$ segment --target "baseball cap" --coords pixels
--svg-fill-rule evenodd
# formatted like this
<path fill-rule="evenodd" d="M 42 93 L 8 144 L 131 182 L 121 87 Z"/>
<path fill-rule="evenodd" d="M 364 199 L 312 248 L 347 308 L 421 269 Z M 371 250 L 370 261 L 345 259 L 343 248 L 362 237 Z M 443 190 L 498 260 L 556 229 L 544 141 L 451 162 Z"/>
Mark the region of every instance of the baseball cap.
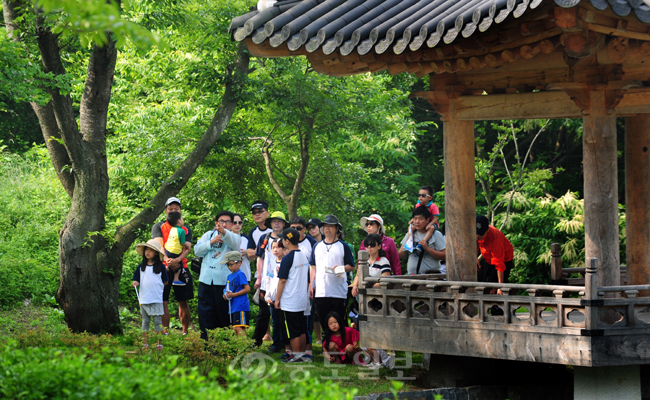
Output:
<path fill-rule="evenodd" d="M 300 238 L 300 234 L 296 229 L 292 228 L 288 228 L 283 230 L 282 235 L 282 239 L 285 239 L 295 245 L 298 244 Z"/>
<path fill-rule="evenodd" d="M 258 201 L 253 202 L 251 206 L 251 211 L 252 211 L 257 208 L 260 208 L 268 210 L 268 204 L 266 201 L 260 200 L 256 200 Z"/>
<path fill-rule="evenodd" d="M 483 235 L 488 231 L 489 225 L 489 220 L 484 216 L 477 216 L 476 219 L 476 229 L 477 235 Z"/>
<path fill-rule="evenodd" d="M 230 251 L 225 254 L 223 260 L 219 263 L 221 264 L 225 264 L 232 261 L 241 261 L 243 260 L 242 256 L 239 251 Z"/>
<path fill-rule="evenodd" d="M 317 227 L 321 227 L 320 226 L 322 222 L 320 219 L 316 218 L 310 218 L 306 224 L 306 226 L 307 228 L 312 225 Z"/>
<path fill-rule="evenodd" d="M 173 203 L 177 203 L 180 207 L 181 203 L 181 201 L 176 197 L 172 197 L 168 198 L 165 204 L 165 207 Z"/>

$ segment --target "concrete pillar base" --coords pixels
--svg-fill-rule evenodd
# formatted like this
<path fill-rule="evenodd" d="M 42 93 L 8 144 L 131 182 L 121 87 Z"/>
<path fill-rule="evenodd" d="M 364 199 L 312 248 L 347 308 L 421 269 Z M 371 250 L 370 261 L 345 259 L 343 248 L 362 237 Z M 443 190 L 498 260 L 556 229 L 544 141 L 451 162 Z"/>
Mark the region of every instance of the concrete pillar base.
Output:
<path fill-rule="evenodd" d="M 593 367 L 574 367 L 574 400 L 609 400 L 614 399 L 641 400 L 641 390 L 640 367 L 637 365 L 635 366 Z"/>

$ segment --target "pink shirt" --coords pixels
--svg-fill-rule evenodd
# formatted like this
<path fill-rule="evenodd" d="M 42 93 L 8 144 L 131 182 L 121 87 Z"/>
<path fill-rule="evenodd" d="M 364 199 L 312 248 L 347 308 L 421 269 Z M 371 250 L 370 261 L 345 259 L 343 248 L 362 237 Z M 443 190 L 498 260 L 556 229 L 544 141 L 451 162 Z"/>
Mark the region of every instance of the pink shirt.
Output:
<path fill-rule="evenodd" d="M 386 257 L 390 263 L 393 275 L 402 275 L 401 265 L 396 245 L 393 239 L 385 235 L 382 235 L 382 248 L 386 253 Z M 360 247 L 360 250 L 364 250 L 366 249 L 364 244 L 362 240 Z"/>
<path fill-rule="evenodd" d="M 333 334 L 330 336 L 330 341 L 336 344 L 341 352 L 340 357 L 341 363 L 349 364 L 354 362 L 352 358 L 347 358 L 345 352 L 345 348 L 348 344 L 352 345 L 360 340 L 360 336 L 359 331 L 345 326 L 345 343 L 343 343 L 342 338 Z M 323 349 L 327 349 L 328 342 L 323 342 Z"/>
<path fill-rule="evenodd" d="M 430 212 L 432 216 L 439 216 L 440 213 L 439 210 L 438 206 L 431 201 L 428 206 Z M 422 205 L 422 204 L 418 202 L 415 207 L 416 208 Z"/>

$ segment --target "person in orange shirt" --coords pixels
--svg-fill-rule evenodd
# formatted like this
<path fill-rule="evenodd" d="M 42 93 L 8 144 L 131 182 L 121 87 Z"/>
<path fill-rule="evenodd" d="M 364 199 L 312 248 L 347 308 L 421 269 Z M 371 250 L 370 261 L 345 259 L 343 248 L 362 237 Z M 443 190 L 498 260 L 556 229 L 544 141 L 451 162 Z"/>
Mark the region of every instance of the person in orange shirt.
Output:
<path fill-rule="evenodd" d="M 500 230 L 489 224 L 489 220 L 484 216 L 477 216 L 476 220 L 477 236 L 477 258 L 478 269 L 483 271 L 484 282 L 490 282 L 507 283 L 513 266 L 514 251 L 511 243 Z M 502 293 L 501 289 L 491 291 L 501 296 Z"/>

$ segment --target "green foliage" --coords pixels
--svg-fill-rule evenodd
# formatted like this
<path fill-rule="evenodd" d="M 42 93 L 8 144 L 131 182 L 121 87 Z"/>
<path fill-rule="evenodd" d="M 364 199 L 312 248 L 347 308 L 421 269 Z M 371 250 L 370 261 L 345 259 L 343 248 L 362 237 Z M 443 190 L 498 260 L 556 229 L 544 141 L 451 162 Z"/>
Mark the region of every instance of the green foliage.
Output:
<path fill-rule="evenodd" d="M 124 45 L 127 39 L 143 48 L 161 44 L 161 38 L 140 25 L 123 18 L 121 7 L 117 1 L 90 0 L 39 0 L 35 3 L 42 8 L 53 27 L 52 31 L 56 34 L 71 35 L 78 37 L 82 46 L 86 47 L 90 44 L 105 45 L 108 41 L 107 31 L 117 40 L 118 47 Z M 127 10 L 131 3 L 126 1 L 120 4 Z M 22 16 L 15 21 L 21 24 Z"/>
<path fill-rule="evenodd" d="M 544 195 L 536 197 L 525 191 L 519 194 L 515 212 L 511 214 L 503 230 L 515 249 L 515 268 L 509 280 L 514 283 L 547 283 L 549 278 L 551 258 L 550 243 L 560 243 L 562 247 L 562 257 L 563 267 L 584 267 L 585 255 L 584 216 L 584 200 L 578 199 L 577 193 L 567 192 L 564 196 L 557 198 L 548 195 Z M 621 255 L 625 255 L 625 214 L 620 212 L 619 227 L 621 243 Z M 496 216 L 497 225 L 501 223 L 505 217 L 503 213 Z"/>
<path fill-rule="evenodd" d="M 309 381 L 278 385 L 273 378 L 253 381 L 244 380 L 234 373 L 220 377 L 216 371 L 207 377 L 203 376 L 194 368 L 187 369 L 179 366 L 178 356 L 160 355 L 160 362 L 156 364 L 127 356 L 123 350 L 113 351 L 109 348 L 93 356 L 71 352 L 58 348 L 17 348 L 14 342 L 0 348 L 0 365 L 4 373 L 0 376 L 0 397 L 16 399 L 65 398 L 129 399 L 158 398 L 164 392 L 165 398 L 180 399 L 250 399 L 250 392 L 266 399 L 285 399 L 290 398 L 313 399 L 351 399 L 355 391 L 342 394 L 334 383 Z M 165 390 L 165 382 L 173 382 L 172 390 Z"/>
<path fill-rule="evenodd" d="M 44 86 L 63 86 L 65 83 L 56 78 L 51 73 L 47 74 L 43 72 L 40 65 L 35 62 L 31 61 L 24 47 L 0 35 L 0 112 L 7 112 L 7 103 L 4 101 L 12 101 L 16 103 L 33 101 L 42 105 L 46 103 L 49 99 L 49 95 L 45 90 Z"/>
<path fill-rule="evenodd" d="M 45 148 L 36 148 L 23 157 L 0 151 L 0 176 L 3 176 L 3 184 L 0 188 L 0 206 L 4 211 L 4 217 L 0 219 L 0 273 L 7 284 L 0 299 L 0 308 L 8 308 L 20 303 L 27 298 L 41 303 L 47 301 L 46 296 L 53 296 L 58 285 L 58 232 L 62 225 L 69 206 L 69 198 L 62 188 L 51 167 Z"/>

